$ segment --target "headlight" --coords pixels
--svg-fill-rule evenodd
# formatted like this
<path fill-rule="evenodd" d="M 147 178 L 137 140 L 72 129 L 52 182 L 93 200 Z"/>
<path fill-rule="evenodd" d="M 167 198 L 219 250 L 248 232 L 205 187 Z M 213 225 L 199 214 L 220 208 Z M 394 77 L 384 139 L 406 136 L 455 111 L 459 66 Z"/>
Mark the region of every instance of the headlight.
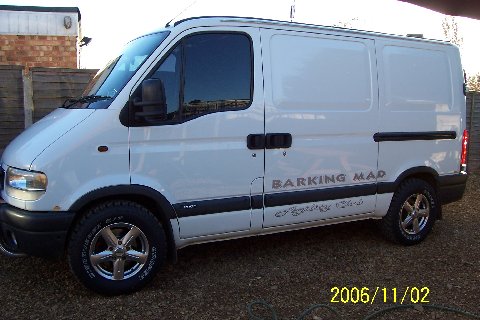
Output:
<path fill-rule="evenodd" d="M 40 172 L 36 172 L 23 170 L 9 167 L 6 172 L 6 177 L 5 181 L 6 191 L 9 196 L 22 200 L 36 200 L 40 198 L 45 192 L 47 187 L 47 178 L 45 174 Z"/>

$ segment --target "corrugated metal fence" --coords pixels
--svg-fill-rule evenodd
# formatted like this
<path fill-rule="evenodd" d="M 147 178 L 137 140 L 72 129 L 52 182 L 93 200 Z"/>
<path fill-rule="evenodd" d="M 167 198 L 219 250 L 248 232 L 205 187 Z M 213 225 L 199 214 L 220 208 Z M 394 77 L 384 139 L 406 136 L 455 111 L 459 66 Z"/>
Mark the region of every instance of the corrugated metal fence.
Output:
<path fill-rule="evenodd" d="M 5 146 L 27 126 L 41 118 L 62 104 L 65 99 L 80 96 L 86 85 L 98 70 L 47 68 L 33 68 L 25 72 L 21 66 L 0 66 L 0 155 L 2 154 Z M 468 168 L 470 172 L 480 173 L 480 93 L 470 92 L 467 96 L 467 125 L 470 135 L 469 162 Z"/>

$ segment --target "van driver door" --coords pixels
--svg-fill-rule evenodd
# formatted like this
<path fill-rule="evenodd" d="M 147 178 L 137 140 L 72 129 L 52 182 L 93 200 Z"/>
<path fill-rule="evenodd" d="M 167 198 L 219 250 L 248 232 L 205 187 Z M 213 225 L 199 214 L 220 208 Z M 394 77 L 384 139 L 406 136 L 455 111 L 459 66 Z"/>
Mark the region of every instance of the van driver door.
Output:
<path fill-rule="evenodd" d="M 262 79 L 254 74 L 261 75 L 259 32 L 257 28 L 196 28 L 178 36 L 165 50 L 161 58 L 131 96 L 133 125 L 130 129 L 130 159 L 131 183 L 149 186 L 160 192 L 174 207 L 178 220 L 180 237 L 184 239 L 235 232 L 248 232 L 251 227 L 251 197 L 261 195 L 263 190 L 251 191 L 252 182 L 264 174 L 264 152 L 252 153 L 247 146 L 247 135 L 254 133 L 264 134 L 264 115 Z M 149 99 L 154 102 L 145 101 L 150 87 L 157 88 Z"/>

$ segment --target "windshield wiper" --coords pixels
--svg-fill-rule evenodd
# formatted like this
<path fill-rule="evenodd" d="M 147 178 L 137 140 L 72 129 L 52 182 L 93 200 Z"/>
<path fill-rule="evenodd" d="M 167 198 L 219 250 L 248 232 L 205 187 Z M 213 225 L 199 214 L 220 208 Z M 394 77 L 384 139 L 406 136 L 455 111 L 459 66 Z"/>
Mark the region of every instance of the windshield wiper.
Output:
<path fill-rule="evenodd" d="M 78 103 L 89 103 L 97 101 L 112 99 L 112 97 L 108 96 L 92 95 L 88 95 L 90 96 L 83 96 L 79 98 L 70 98 L 64 101 L 63 105 L 62 103 L 62 108 L 67 108 L 67 109 L 74 105 Z"/>

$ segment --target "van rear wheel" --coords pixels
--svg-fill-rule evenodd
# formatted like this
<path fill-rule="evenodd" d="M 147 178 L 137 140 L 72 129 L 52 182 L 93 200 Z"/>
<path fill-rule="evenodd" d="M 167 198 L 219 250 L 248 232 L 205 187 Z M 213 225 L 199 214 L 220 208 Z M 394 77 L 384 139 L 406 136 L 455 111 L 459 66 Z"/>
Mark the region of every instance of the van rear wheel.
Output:
<path fill-rule="evenodd" d="M 416 244 L 424 240 L 433 227 L 435 221 L 439 214 L 439 203 L 435 191 L 431 185 L 425 181 L 420 179 L 413 178 L 404 181 L 394 194 L 388 211 L 381 221 L 380 226 L 382 231 L 388 239 L 406 245 L 411 245 Z"/>
<path fill-rule="evenodd" d="M 145 208 L 133 202 L 125 201 L 111 201 L 98 206 L 89 211 L 80 221 L 73 232 L 68 246 L 68 258 L 71 269 L 77 278 L 88 288 L 99 293 L 108 295 L 123 294 L 138 290 L 150 281 L 165 261 L 166 251 L 165 234 L 161 225 L 155 216 Z"/>

